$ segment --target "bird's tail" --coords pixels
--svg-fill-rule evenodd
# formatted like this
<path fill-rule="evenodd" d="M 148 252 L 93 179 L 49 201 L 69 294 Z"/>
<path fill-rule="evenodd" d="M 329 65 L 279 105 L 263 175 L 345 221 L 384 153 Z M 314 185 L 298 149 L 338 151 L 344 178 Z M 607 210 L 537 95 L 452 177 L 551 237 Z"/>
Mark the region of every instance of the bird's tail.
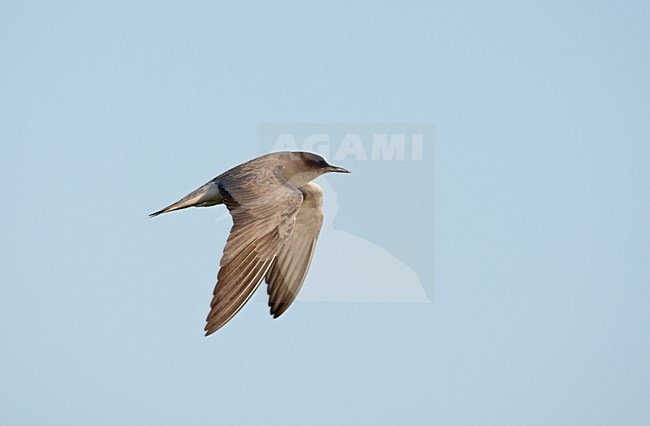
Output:
<path fill-rule="evenodd" d="M 149 214 L 149 218 L 155 217 L 161 214 L 173 211 L 182 209 L 187 208 L 192 206 L 192 204 L 187 203 L 189 204 L 184 205 L 184 204 L 180 202 L 183 200 L 177 202 L 162 209 L 153 213 Z"/>
<path fill-rule="evenodd" d="M 211 181 L 174 203 L 160 210 L 150 214 L 149 217 L 154 217 L 164 213 L 184 209 L 190 207 L 203 207 L 215 205 L 223 202 L 216 183 Z"/>

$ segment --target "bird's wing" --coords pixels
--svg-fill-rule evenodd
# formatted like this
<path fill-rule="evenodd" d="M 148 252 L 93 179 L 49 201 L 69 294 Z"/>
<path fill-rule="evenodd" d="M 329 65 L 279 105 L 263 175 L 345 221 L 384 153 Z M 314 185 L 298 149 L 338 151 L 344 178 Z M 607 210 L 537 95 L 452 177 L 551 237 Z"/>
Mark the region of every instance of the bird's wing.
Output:
<path fill-rule="evenodd" d="M 297 214 L 294 228 L 287 242 L 284 244 L 266 275 L 265 279 L 268 285 L 267 289 L 269 297 L 270 313 L 277 319 L 290 305 L 294 300 L 304 281 L 312 259 L 317 239 L 321 229 L 323 220 L 322 199 L 322 190 L 316 183 L 309 183 L 299 189 L 303 195 L 303 202 Z"/>
<path fill-rule="evenodd" d="M 206 335 L 210 335 L 220 328 L 236 314 L 251 296 L 263 278 L 278 253 L 291 234 L 303 197 L 299 190 L 285 181 L 278 168 L 273 170 L 263 169 L 252 169 L 234 170 L 219 178 L 218 189 L 233 218 L 233 225 L 224 250 L 210 311 L 205 328 Z"/>

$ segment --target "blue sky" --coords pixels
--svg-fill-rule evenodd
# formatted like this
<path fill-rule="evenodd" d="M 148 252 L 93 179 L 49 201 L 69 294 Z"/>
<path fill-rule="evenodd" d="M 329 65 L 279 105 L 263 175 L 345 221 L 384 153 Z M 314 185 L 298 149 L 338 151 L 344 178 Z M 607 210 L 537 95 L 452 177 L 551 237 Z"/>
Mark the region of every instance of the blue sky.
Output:
<path fill-rule="evenodd" d="M 3 342 L 0 354 L 0 422 L 4 424 L 425 424 L 468 425 L 643 424 L 649 422 L 650 344 L 649 190 L 650 8 L 647 2 L 402 2 L 398 4 L 270 2 L 71 2 L 1 1 L 0 10 L 0 115 L 2 219 L 0 320 Z M 418 124 L 431 125 L 420 161 L 373 161 L 345 155 L 339 162 L 354 173 L 326 179 L 326 209 L 333 213 L 306 286 L 365 284 L 364 291 L 416 282 L 431 303 L 328 301 L 295 304 L 278 320 L 272 320 L 259 294 L 225 328 L 208 339 L 201 333 L 229 224 L 223 207 L 187 210 L 150 220 L 146 216 L 225 170 L 263 152 L 269 144 L 259 126 L 283 123 L 300 134 L 301 122 L 330 133 L 336 146 L 341 127 L 415 130 Z"/>

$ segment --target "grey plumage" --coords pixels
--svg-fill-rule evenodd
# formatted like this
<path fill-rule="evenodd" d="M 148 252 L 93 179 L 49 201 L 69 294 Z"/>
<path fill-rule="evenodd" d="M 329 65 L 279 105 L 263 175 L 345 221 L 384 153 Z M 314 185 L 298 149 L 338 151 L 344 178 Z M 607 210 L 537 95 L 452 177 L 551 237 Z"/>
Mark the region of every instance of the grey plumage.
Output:
<path fill-rule="evenodd" d="M 279 317 L 289 306 L 294 300 L 304 281 L 312 259 L 315 247 L 323 221 L 322 200 L 322 190 L 316 183 L 309 183 L 299 188 L 303 196 L 303 201 L 297 213 L 294 227 L 290 236 L 281 248 L 265 277 L 271 313 L 275 318 Z"/>
<path fill-rule="evenodd" d="M 205 330 L 207 335 L 214 333 L 231 319 L 250 298 L 263 279 L 267 282 L 271 314 L 276 318 L 286 311 L 295 298 L 306 277 L 323 220 L 322 205 L 322 189 L 311 180 L 327 172 L 350 173 L 344 169 L 330 165 L 319 155 L 303 152 L 279 152 L 259 157 L 227 171 L 171 205 L 149 216 L 153 217 L 160 214 L 190 207 L 202 207 L 224 203 L 233 217 L 233 225 L 224 249 Z"/>

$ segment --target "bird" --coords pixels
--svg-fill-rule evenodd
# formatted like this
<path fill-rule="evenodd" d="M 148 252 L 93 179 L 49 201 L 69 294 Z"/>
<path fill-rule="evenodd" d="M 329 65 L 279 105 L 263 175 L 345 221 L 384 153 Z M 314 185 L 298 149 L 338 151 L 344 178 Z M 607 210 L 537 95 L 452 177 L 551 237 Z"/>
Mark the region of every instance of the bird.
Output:
<path fill-rule="evenodd" d="M 350 173 L 346 168 L 330 165 L 322 156 L 310 152 L 294 151 L 285 151 L 266 154 L 239 165 L 221 174 L 174 203 L 149 215 L 150 217 L 191 207 L 206 207 L 224 204 L 232 217 L 233 224 L 225 245 L 204 330 L 206 336 L 213 334 L 231 320 L 250 298 L 263 280 L 267 283 L 270 313 L 275 318 L 281 316 L 293 302 L 306 277 L 314 252 L 323 221 L 323 191 L 313 180 L 326 173 Z"/>

